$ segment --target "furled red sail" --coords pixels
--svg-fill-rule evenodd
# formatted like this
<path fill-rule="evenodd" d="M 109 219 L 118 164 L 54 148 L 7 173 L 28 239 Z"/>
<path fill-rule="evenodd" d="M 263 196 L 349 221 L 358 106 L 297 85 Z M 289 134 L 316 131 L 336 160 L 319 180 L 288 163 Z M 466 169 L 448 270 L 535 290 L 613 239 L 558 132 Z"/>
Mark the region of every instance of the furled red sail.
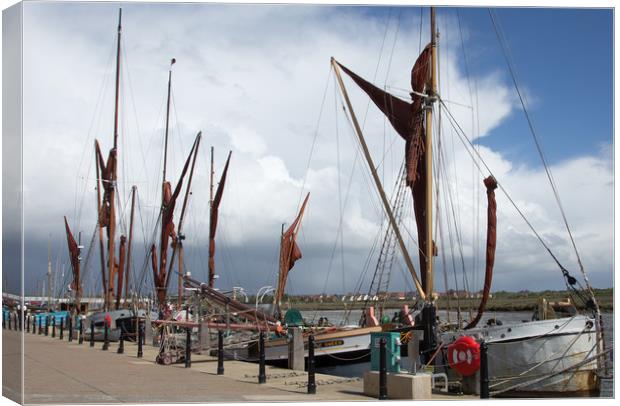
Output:
<path fill-rule="evenodd" d="M 342 69 L 371 99 L 374 103 L 386 116 L 396 131 L 405 141 L 405 160 L 407 172 L 407 185 L 411 187 L 418 235 L 419 257 L 421 271 L 421 281 L 423 289 L 427 291 L 426 273 L 422 270 L 426 269 L 426 239 L 421 237 L 427 234 L 425 218 L 427 209 L 425 205 L 426 177 L 425 171 L 426 165 L 424 115 L 423 97 L 419 94 L 424 94 L 429 86 L 431 67 L 431 46 L 429 43 L 425 48 L 416 61 L 411 71 L 412 103 L 406 102 L 375 86 L 339 63 Z"/>
<path fill-rule="evenodd" d="M 308 193 L 295 220 L 287 230 L 282 234 L 281 239 L 279 269 L 278 286 L 275 295 L 275 302 L 278 307 L 284 294 L 288 274 L 294 266 L 295 262 L 301 258 L 302 254 L 300 249 L 296 242 L 296 237 L 309 197 L 309 193 Z"/>
<path fill-rule="evenodd" d="M 115 180 L 114 177 L 116 166 L 116 150 L 110 149 L 107 161 L 104 162 L 103 156 L 98 142 L 95 140 L 97 158 L 101 173 L 101 180 L 104 193 L 103 194 L 101 209 L 99 213 L 99 227 L 105 227 L 109 237 L 110 217 L 110 208 L 111 204 L 110 199 L 111 193 L 114 187 Z"/>
<path fill-rule="evenodd" d="M 196 147 L 196 141 L 193 145 L 182 170 L 179 180 L 173 193 L 170 182 L 165 182 L 163 188 L 162 211 L 162 226 L 160 244 L 160 254 L 159 263 L 157 262 L 156 249 L 155 244 L 152 245 L 151 250 L 152 264 L 155 287 L 159 304 L 161 305 L 165 304 L 167 287 L 167 272 L 166 268 L 167 262 L 167 254 L 168 246 L 171 239 L 174 246 L 177 238 L 173 221 L 174 210 L 177 198 L 181 190 L 184 177 L 188 169 L 190 161 Z"/>
<path fill-rule="evenodd" d="M 119 255 L 119 259 L 118 266 L 116 270 L 115 274 L 117 278 L 116 301 L 116 309 L 120 309 L 120 301 L 122 293 L 125 267 L 126 249 L 126 237 L 122 234 L 120 238 Z"/>
<path fill-rule="evenodd" d="M 66 216 L 65 215 L 64 219 L 71 264 L 72 269 L 73 277 L 70 287 L 72 291 L 76 292 L 76 308 L 79 312 L 79 302 L 82 294 L 82 290 L 80 278 L 80 269 L 79 250 L 78 246 L 70 229 Z"/>
<path fill-rule="evenodd" d="M 230 151 L 227 160 L 212 204 L 210 216 L 209 245 L 209 287 L 214 288 L 215 272 L 215 263 L 214 259 L 215 255 L 215 238 L 217 226 L 219 207 L 223 194 L 231 153 Z"/>
<path fill-rule="evenodd" d="M 496 219 L 496 204 L 494 191 L 497 187 L 497 183 L 494 177 L 490 176 L 484 179 L 484 184 L 487 190 L 487 199 L 488 203 L 487 212 L 487 237 L 486 260 L 485 278 L 482 298 L 475 318 L 469 322 L 465 329 L 472 328 L 476 326 L 484 312 L 489 296 L 492 281 L 496 244 L 496 230 L 497 226 Z"/>

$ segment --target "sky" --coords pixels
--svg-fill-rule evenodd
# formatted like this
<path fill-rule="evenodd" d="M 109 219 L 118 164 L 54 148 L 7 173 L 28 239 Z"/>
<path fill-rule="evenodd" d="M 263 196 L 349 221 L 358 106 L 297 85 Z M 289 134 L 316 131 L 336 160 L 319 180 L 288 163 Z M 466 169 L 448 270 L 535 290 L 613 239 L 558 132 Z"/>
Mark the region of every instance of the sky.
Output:
<path fill-rule="evenodd" d="M 114 85 L 114 57 L 119 4 L 123 9 L 119 182 L 122 230 L 127 232 L 130 185 L 138 187 L 133 270 L 134 285 L 149 291 L 153 281 L 145 253 L 156 226 L 161 178 L 166 84 L 170 59 L 174 57 L 168 175 L 174 185 L 197 131 L 203 134 L 185 228 L 186 267 L 196 279 L 207 280 L 209 149 L 214 145 L 216 178 L 220 173 L 229 150 L 233 153 L 218 226 L 216 264 L 219 289 L 243 286 L 249 292 L 275 284 L 281 224 L 291 224 L 306 192 L 311 196 L 299 237 L 303 257 L 290 273 L 288 293 L 338 293 L 369 289 L 386 220 L 342 104 L 329 63 L 332 56 L 357 73 L 398 96 L 407 98 L 411 66 L 429 38 L 428 9 L 397 7 L 26 2 L 24 6 L 23 77 L 25 291 L 29 295 L 42 288 L 50 243 L 57 290 L 64 291 L 70 275 L 62 215 L 66 215 L 75 233 L 82 231 L 85 292 L 100 292 L 97 246 L 93 242 L 96 204 L 93 143 L 96 137 L 105 151 L 111 147 Z M 439 255 L 435 261 L 437 290 L 448 288 L 482 289 L 486 224 L 486 196 L 482 181 L 489 170 L 479 172 L 446 116 L 452 114 L 505 190 L 562 263 L 575 277 L 580 275 L 574 251 L 530 133 L 487 8 L 442 8 L 438 9 L 440 94 L 446 105 L 440 126 L 445 164 L 439 184 Z M 612 12 L 608 9 L 500 9 L 493 10 L 509 45 L 519 85 L 560 194 L 561 201 L 583 263 L 594 287 L 610 287 L 613 282 L 613 219 Z M 498 244 L 492 290 L 563 289 L 560 270 L 503 194 L 498 190 Z M 344 78 L 386 191 L 391 196 L 404 152 L 404 143 L 354 83 Z M 397 254 L 389 283 L 391 291 L 414 290 Z M 407 194 L 402 231 L 415 259 L 417 238 Z M 17 282 L 4 268 L 8 288 Z"/>

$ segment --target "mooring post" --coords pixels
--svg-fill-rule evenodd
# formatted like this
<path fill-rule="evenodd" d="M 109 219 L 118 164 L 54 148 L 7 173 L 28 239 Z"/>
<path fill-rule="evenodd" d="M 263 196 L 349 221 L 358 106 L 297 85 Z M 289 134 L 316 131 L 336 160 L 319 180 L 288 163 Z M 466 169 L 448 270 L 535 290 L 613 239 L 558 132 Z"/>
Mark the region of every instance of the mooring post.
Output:
<path fill-rule="evenodd" d="M 119 345 L 117 350 L 117 354 L 123 354 L 124 352 L 124 333 L 121 326 L 121 331 L 119 339 Z"/>
<path fill-rule="evenodd" d="M 108 323 L 107 319 L 104 318 L 104 342 L 102 348 L 103 351 L 107 351 L 109 347 L 109 340 Z"/>
<path fill-rule="evenodd" d="M 224 373 L 224 354 L 223 347 L 224 335 L 222 330 L 218 330 L 218 358 L 217 371 L 217 375 L 223 375 Z"/>
<path fill-rule="evenodd" d="M 77 321 L 79 322 L 78 333 L 79 335 L 78 340 L 78 344 L 81 345 L 83 344 L 83 335 L 84 331 L 83 326 L 83 318 L 80 316 L 78 316 Z"/>
<path fill-rule="evenodd" d="M 315 348 L 315 338 L 313 334 L 311 334 L 308 339 L 308 379 L 307 394 L 316 394 L 315 368 L 314 350 Z"/>
<path fill-rule="evenodd" d="M 22 331 L 23 325 L 22 326 L 24 314 L 23 309 L 20 309 L 19 312 L 19 331 Z"/>
<path fill-rule="evenodd" d="M 45 336 L 48 336 L 49 334 L 49 327 L 51 320 L 50 322 L 51 317 L 50 316 L 46 316 L 45 321 Z"/>
<path fill-rule="evenodd" d="M 60 319 L 60 332 L 59 337 L 60 335 L 60 340 L 63 340 L 64 336 L 63 334 L 64 330 L 64 324 L 65 319 L 66 318 L 62 317 Z"/>
<path fill-rule="evenodd" d="M 36 334 L 36 314 L 33 314 L 32 317 L 32 334 Z"/>
<path fill-rule="evenodd" d="M 53 321 L 52 328 L 52 333 L 51 337 L 54 338 L 55 338 L 56 334 L 56 317 L 54 316 L 52 317 Z M 46 334 L 47 332 L 47 324 L 46 326 Z"/>
<path fill-rule="evenodd" d="M 2 328 L 5 329 L 6 329 L 6 325 L 5 314 L 3 310 L 2 313 Z"/>
<path fill-rule="evenodd" d="M 191 328 L 189 327 L 187 328 L 186 329 L 186 333 L 185 354 L 185 368 L 190 368 L 191 366 Z"/>
<path fill-rule="evenodd" d="M 90 347 L 94 347 L 95 343 L 95 334 L 94 330 L 95 328 L 95 324 L 93 320 L 91 318 L 90 327 Z"/>
<path fill-rule="evenodd" d="M 39 313 L 38 322 L 38 334 L 41 335 L 42 333 L 42 317 Z"/>
<path fill-rule="evenodd" d="M 8 329 L 11 330 L 12 328 L 11 314 L 9 312 L 8 321 Z"/>
<path fill-rule="evenodd" d="M 25 320 L 26 328 L 26 333 L 29 333 L 30 331 L 30 315 L 28 315 L 30 314 L 26 315 L 26 322 Z"/>
<path fill-rule="evenodd" d="M 489 387 L 488 364 L 488 356 L 487 352 L 488 350 L 488 346 L 486 342 L 482 341 L 480 345 L 480 399 L 489 399 Z"/>
<path fill-rule="evenodd" d="M 69 315 L 68 318 L 68 341 L 71 342 L 73 341 L 73 319 L 71 315 Z"/>
<path fill-rule="evenodd" d="M 142 321 L 140 319 L 138 322 L 138 346 L 137 357 L 142 359 L 143 355 L 143 344 L 144 328 L 143 330 L 144 325 Z"/>
<path fill-rule="evenodd" d="M 380 348 L 379 371 L 379 393 L 378 400 L 384 400 L 388 399 L 387 382 L 386 342 L 386 338 L 380 338 Z"/>
<path fill-rule="evenodd" d="M 264 331 L 261 330 L 259 334 L 259 367 L 258 384 L 262 384 L 266 383 L 265 362 L 265 342 Z"/>

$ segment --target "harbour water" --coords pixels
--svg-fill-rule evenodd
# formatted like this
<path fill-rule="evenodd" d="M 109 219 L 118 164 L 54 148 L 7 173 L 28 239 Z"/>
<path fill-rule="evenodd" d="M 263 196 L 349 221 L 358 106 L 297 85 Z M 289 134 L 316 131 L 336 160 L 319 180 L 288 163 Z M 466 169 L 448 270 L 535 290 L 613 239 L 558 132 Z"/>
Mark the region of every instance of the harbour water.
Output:
<path fill-rule="evenodd" d="M 353 310 L 349 311 L 341 310 L 317 311 L 305 311 L 301 312 L 303 317 L 310 322 L 313 318 L 315 322 L 320 317 L 327 317 L 330 323 L 337 325 L 356 325 L 362 315 L 361 310 Z M 370 370 L 370 360 L 368 355 L 364 358 L 360 359 L 360 362 L 322 366 L 317 368 L 317 372 L 344 377 L 361 377 L 365 371 Z M 483 325 L 490 319 L 495 319 L 500 321 L 505 324 L 532 320 L 532 312 L 487 312 L 483 316 L 478 325 Z M 612 348 L 614 342 L 613 331 L 613 313 L 603 313 L 604 335 L 605 342 L 607 348 Z M 387 309 L 384 313 L 391 316 L 400 309 Z M 440 311 L 439 316 L 441 320 L 447 320 L 447 312 Z M 457 320 L 457 316 L 456 312 L 450 312 L 450 318 L 453 322 Z"/>

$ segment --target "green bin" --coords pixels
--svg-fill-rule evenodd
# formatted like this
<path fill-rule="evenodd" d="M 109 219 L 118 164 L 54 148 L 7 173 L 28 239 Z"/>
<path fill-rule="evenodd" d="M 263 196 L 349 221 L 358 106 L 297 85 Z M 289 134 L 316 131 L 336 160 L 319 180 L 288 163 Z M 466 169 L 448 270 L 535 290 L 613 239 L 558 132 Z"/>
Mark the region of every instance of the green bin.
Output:
<path fill-rule="evenodd" d="M 380 342 L 381 338 L 386 338 L 386 362 L 387 372 L 394 373 L 400 373 L 400 333 L 396 332 L 379 332 L 377 333 L 371 333 L 371 370 L 375 371 L 379 371 L 380 355 Z"/>

